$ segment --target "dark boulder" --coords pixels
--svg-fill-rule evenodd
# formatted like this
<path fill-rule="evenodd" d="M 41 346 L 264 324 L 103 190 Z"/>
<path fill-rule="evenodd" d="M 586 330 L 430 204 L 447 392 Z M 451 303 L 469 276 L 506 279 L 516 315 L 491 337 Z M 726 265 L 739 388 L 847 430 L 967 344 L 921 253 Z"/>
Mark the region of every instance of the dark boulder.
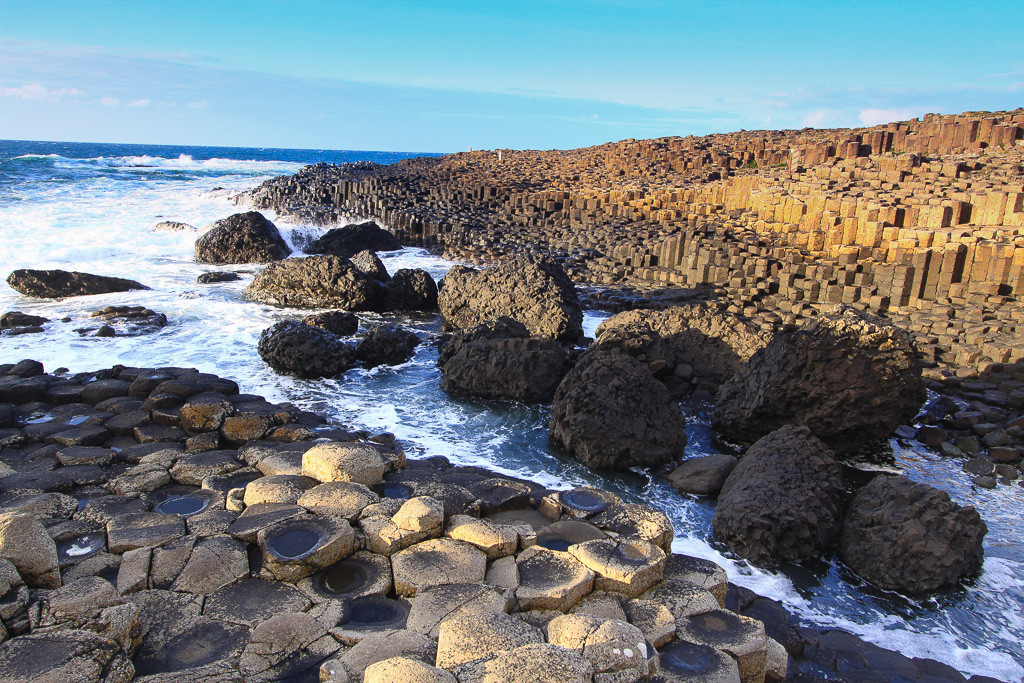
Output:
<path fill-rule="evenodd" d="M 354 314 L 344 311 L 330 311 L 307 316 L 301 321 L 305 324 L 320 328 L 340 337 L 354 335 L 358 329 L 359 321 Z"/>
<path fill-rule="evenodd" d="M 244 213 L 239 213 L 213 223 L 210 229 L 197 239 L 195 245 L 195 262 L 217 264 L 232 263 L 266 263 L 282 259 L 290 255 L 291 251 L 275 225 L 258 212 L 252 211 Z"/>
<path fill-rule="evenodd" d="M 95 311 L 90 314 L 90 318 L 109 326 L 117 336 L 135 336 L 154 332 L 166 326 L 167 319 L 165 314 L 156 312 L 142 306 L 109 306 L 99 311 Z M 80 335 L 84 330 L 79 330 Z M 90 331 L 87 327 L 85 331 Z"/>
<path fill-rule="evenodd" d="M 713 521 L 714 534 L 735 552 L 756 565 L 771 566 L 813 558 L 837 542 L 842 524 L 843 483 L 841 466 L 827 446 L 806 427 L 789 425 L 765 436 L 749 448 L 727 479 L 720 493 Z"/>
<path fill-rule="evenodd" d="M 324 255 L 283 260 L 266 266 L 246 288 L 244 294 L 247 299 L 258 302 L 298 307 L 331 307 L 354 311 L 379 310 L 383 301 L 383 285 L 358 269 L 347 259 L 334 256 Z"/>
<path fill-rule="evenodd" d="M 364 250 L 376 251 L 392 251 L 399 250 L 403 247 L 395 236 L 372 221 L 364 222 L 331 229 L 322 236 L 310 243 L 306 251 L 311 254 L 328 254 L 345 258 L 349 258 Z"/>
<path fill-rule="evenodd" d="M 696 495 L 709 496 L 717 496 L 721 490 L 726 480 L 735 467 L 738 461 L 736 457 L 726 454 L 715 454 L 706 456 L 692 458 L 682 463 L 668 474 L 667 478 L 670 484 L 680 492 Z"/>
<path fill-rule="evenodd" d="M 210 284 L 235 281 L 241 279 L 237 273 L 229 271 L 213 271 L 200 274 L 197 278 L 197 284 Z"/>
<path fill-rule="evenodd" d="M 988 527 L 973 507 L 959 505 L 951 501 L 945 492 L 900 476 L 879 475 L 854 495 L 843 526 L 839 547 L 842 560 L 861 577 L 882 588 L 912 594 L 920 594 L 956 586 L 962 579 L 978 572 L 983 564 L 983 540 Z"/>
<path fill-rule="evenodd" d="M 441 389 L 448 393 L 487 399 L 503 399 L 527 402 L 546 402 L 552 399 L 560 382 L 570 369 L 571 350 L 556 340 L 548 338 L 507 338 L 503 339 L 483 339 L 461 344 L 456 352 L 447 358 L 442 368 Z"/>
<path fill-rule="evenodd" d="M 296 321 L 282 321 L 263 331 L 258 346 L 258 351 L 261 358 L 277 372 L 304 378 L 333 377 L 346 371 L 353 365 L 355 352 L 352 345 L 344 343 L 336 336 L 324 330 Z"/>
<path fill-rule="evenodd" d="M 615 343 L 634 355 L 644 355 L 657 375 L 663 362 L 676 367 L 685 365 L 692 369 L 692 381 L 703 388 L 715 390 L 734 375 L 759 350 L 766 346 L 771 337 L 748 322 L 728 313 L 702 305 L 676 306 L 663 311 L 636 310 L 620 313 L 603 322 L 597 329 L 597 342 Z"/>
<path fill-rule="evenodd" d="M 787 424 L 805 424 L 840 456 L 883 441 L 901 424 L 913 419 L 925 400 L 925 387 L 910 334 L 878 317 L 842 306 L 814 320 L 798 330 L 777 336 L 718 391 L 712 425 L 732 442 L 748 443 Z"/>
<path fill-rule="evenodd" d="M 387 282 L 385 294 L 385 311 L 432 311 L 438 309 L 438 287 L 428 272 L 421 269 L 401 269 Z"/>
<path fill-rule="evenodd" d="M 0 329 L 10 329 L 26 327 L 38 327 L 49 321 L 47 318 L 24 313 L 19 311 L 10 311 L 0 316 Z"/>
<path fill-rule="evenodd" d="M 384 283 L 388 282 L 391 278 L 382 262 L 375 252 L 368 250 L 363 250 L 352 256 L 350 259 L 355 266 L 361 271 L 379 281 Z"/>
<path fill-rule="evenodd" d="M 20 269 L 12 272 L 7 279 L 8 284 L 19 293 L 36 298 L 58 298 L 112 293 L 134 290 L 148 290 L 149 288 L 136 281 L 115 277 L 60 270 L 42 270 Z"/>
<path fill-rule="evenodd" d="M 500 317 L 495 320 L 485 322 L 475 326 L 459 330 L 452 334 L 439 348 L 438 366 L 443 367 L 447 361 L 466 345 L 476 341 L 506 339 L 524 339 L 530 336 L 529 332 L 522 323 L 507 317 Z"/>
<path fill-rule="evenodd" d="M 532 336 L 547 337 L 574 342 L 582 335 L 582 311 L 575 287 L 559 264 L 545 257 L 522 255 L 507 259 L 498 266 L 481 271 L 462 266 L 453 266 L 442 280 L 438 302 L 443 318 L 448 326 L 458 329 L 469 327 L 504 316 L 520 321 L 526 326 Z"/>
<path fill-rule="evenodd" d="M 416 347 L 420 341 L 418 336 L 413 332 L 389 325 L 383 325 L 371 329 L 367 335 L 359 341 L 356 347 L 356 357 L 368 368 L 384 365 L 398 365 L 407 361 L 414 355 Z"/>
<path fill-rule="evenodd" d="M 671 399 L 666 388 L 654 378 L 647 366 L 620 351 L 598 349 L 585 354 L 574 368 L 564 378 L 556 391 L 549 428 L 551 441 L 564 448 L 580 461 L 595 468 L 658 466 L 681 456 L 687 440 L 684 419 L 678 407 Z"/>

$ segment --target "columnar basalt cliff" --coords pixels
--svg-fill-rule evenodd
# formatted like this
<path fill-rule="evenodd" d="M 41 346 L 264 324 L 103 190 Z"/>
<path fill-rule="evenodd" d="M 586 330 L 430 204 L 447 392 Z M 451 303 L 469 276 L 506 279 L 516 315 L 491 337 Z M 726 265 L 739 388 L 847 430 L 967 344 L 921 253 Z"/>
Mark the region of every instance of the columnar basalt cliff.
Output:
<path fill-rule="evenodd" d="M 324 224 L 368 216 L 380 220 L 406 244 L 435 247 L 451 257 L 484 263 L 525 251 L 540 251 L 559 259 L 575 281 L 653 291 L 656 307 L 666 287 L 692 291 L 768 329 L 778 329 L 815 313 L 818 305 L 842 303 L 887 315 L 913 332 L 924 360 L 969 372 L 992 363 L 1013 363 L 1024 358 L 1024 309 L 1018 299 L 1024 292 L 1024 109 L 1010 112 L 971 112 L 857 129 L 742 132 L 699 137 L 626 140 L 585 149 L 562 151 L 482 151 L 402 161 L 392 166 L 356 165 L 307 167 L 295 175 L 268 181 L 241 199 L 253 206 Z"/>

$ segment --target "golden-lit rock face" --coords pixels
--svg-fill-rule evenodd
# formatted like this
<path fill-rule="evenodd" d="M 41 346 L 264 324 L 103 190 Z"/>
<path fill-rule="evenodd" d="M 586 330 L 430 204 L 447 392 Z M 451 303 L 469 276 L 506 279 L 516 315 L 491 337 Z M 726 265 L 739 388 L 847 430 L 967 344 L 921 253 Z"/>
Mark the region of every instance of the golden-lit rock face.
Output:
<path fill-rule="evenodd" d="M 245 199 L 255 206 L 302 214 L 306 219 L 330 222 L 342 217 L 377 217 L 405 243 L 439 246 L 448 256 L 486 264 L 537 246 L 557 257 L 576 282 L 624 286 L 658 297 L 657 288 L 684 288 L 679 296 L 713 292 L 723 308 L 768 329 L 795 324 L 823 305 L 843 303 L 885 314 L 913 329 L 925 360 L 948 366 L 977 368 L 1024 359 L 1019 326 L 1023 310 L 1014 297 L 1024 293 L 1024 111 L 938 116 L 853 130 L 750 131 L 695 137 L 621 141 L 584 149 L 539 151 L 481 151 L 403 161 L 391 166 L 366 169 L 320 166 L 260 185 Z"/>

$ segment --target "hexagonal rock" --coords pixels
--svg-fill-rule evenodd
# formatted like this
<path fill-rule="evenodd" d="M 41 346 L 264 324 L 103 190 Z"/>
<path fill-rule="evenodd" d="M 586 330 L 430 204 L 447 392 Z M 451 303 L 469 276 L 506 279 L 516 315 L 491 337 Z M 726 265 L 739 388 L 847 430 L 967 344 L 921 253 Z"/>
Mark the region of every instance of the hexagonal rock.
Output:
<path fill-rule="evenodd" d="M 208 432 L 216 432 L 222 427 L 225 419 L 233 414 L 234 410 L 233 404 L 222 396 L 215 394 L 202 394 L 192 398 L 180 408 L 180 424 L 183 430 L 190 436 Z"/>
<path fill-rule="evenodd" d="M 107 545 L 109 552 L 119 554 L 131 550 L 148 546 L 159 546 L 185 536 L 185 521 L 181 516 L 173 514 L 155 513 L 136 513 L 118 517 L 107 523 Z"/>
<path fill-rule="evenodd" d="M 675 616 L 664 604 L 641 598 L 628 601 L 624 607 L 629 622 L 640 629 L 651 644 L 655 647 L 660 647 L 674 639 L 676 634 Z"/>
<path fill-rule="evenodd" d="M 120 476 L 110 480 L 107 485 L 110 491 L 121 496 L 131 496 L 156 490 L 170 482 L 171 477 L 166 468 L 156 463 L 143 463 L 130 468 Z"/>
<path fill-rule="evenodd" d="M 555 522 L 565 515 L 572 519 L 585 519 L 605 511 L 612 507 L 621 504 L 621 500 L 615 494 L 592 487 L 579 487 L 566 491 L 557 491 L 544 496 L 539 509 Z"/>
<path fill-rule="evenodd" d="M 209 617 L 223 621 L 243 625 L 252 628 L 279 614 L 293 612 L 303 612 L 310 607 L 311 602 L 301 591 L 284 583 L 267 581 L 253 578 L 240 581 L 226 586 L 209 596 L 204 603 L 204 614 Z"/>
<path fill-rule="evenodd" d="M 593 589 L 595 573 L 570 555 L 565 553 L 534 546 L 522 552 L 517 558 L 517 566 L 520 584 L 516 591 L 516 595 L 520 610 L 556 610 L 562 612 L 568 611 Z"/>
<path fill-rule="evenodd" d="M 226 535 L 202 540 L 193 550 L 184 568 L 172 584 L 171 589 L 175 591 L 182 591 L 207 596 L 232 583 L 249 576 L 249 565 L 245 544 Z"/>
<path fill-rule="evenodd" d="M 336 481 L 321 484 L 305 491 L 297 500 L 297 504 L 316 514 L 344 517 L 351 522 L 355 521 L 364 508 L 379 501 L 379 496 L 363 484 Z"/>
<path fill-rule="evenodd" d="M 664 648 L 660 653 L 660 665 L 659 678 L 667 683 L 740 683 L 739 669 L 736 660 L 725 653 L 710 647 L 680 640 Z"/>
<path fill-rule="evenodd" d="M 439 529 L 444 522 L 444 508 L 442 503 L 429 496 L 418 496 L 407 500 L 392 517 L 392 521 L 401 529 L 417 532 L 431 532 Z"/>
<path fill-rule="evenodd" d="M 492 560 L 511 555 L 515 553 L 519 544 L 520 536 L 515 527 L 495 523 L 486 519 L 480 519 L 464 515 L 457 515 L 450 519 L 446 527 L 446 534 L 451 538 L 469 543 L 485 552 L 488 559 Z"/>
<path fill-rule="evenodd" d="M 437 646 L 435 641 L 421 634 L 406 630 L 400 630 L 384 633 L 370 634 L 337 659 L 353 680 L 361 680 L 367 668 L 378 662 L 401 656 L 406 657 L 413 657 L 425 663 L 436 660 Z"/>
<path fill-rule="evenodd" d="M 556 617 L 547 625 L 548 643 L 579 652 L 590 662 L 596 674 L 624 671 L 634 671 L 637 677 L 645 677 L 649 674 L 648 661 L 648 650 L 644 635 L 638 627 L 618 620 L 604 620 L 586 615 L 573 614 Z"/>
<path fill-rule="evenodd" d="M 595 585 L 595 589 L 620 592 L 632 597 L 637 597 L 661 580 L 665 561 L 665 553 L 652 543 L 643 541 L 600 539 L 570 546 L 567 552 L 597 574 Z"/>
<path fill-rule="evenodd" d="M 310 668 L 318 668 L 321 661 L 338 650 L 340 646 L 314 617 L 305 613 L 288 613 L 273 617 L 255 628 L 252 633 L 239 661 L 239 669 L 247 681 L 254 683 L 275 681 L 297 674 Z"/>
<path fill-rule="evenodd" d="M 437 668 L 421 661 L 404 657 L 392 657 L 394 658 L 376 662 L 365 669 L 363 679 L 364 683 L 457 683 L 455 676 L 446 670 Z"/>
<path fill-rule="evenodd" d="M 399 552 L 392 557 L 392 564 L 396 594 L 404 596 L 412 596 L 425 589 L 440 585 L 474 583 L 483 583 L 486 572 L 486 555 L 475 547 L 452 539 L 439 538 L 424 541 Z"/>
<path fill-rule="evenodd" d="M 238 461 L 236 451 L 222 450 L 186 455 L 179 459 L 169 471 L 170 475 L 177 481 L 183 484 L 201 486 L 203 481 L 207 476 L 227 474 L 241 468 L 242 464 Z"/>
<path fill-rule="evenodd" d="M 246 506 L 262 503 L 280 503 L 295 504 L 302 494 L 317 485 L 317 481 L 309 477 L 282 474 L 261 477 L 251 482 L 246 486 L 243 499 Z"/>
<path fill-rule="evenodd" d="M 589 661 L 578 653 L 558 646 L 542 643 L 522 646 L 499 654 L 489 659 L 467 665 L 459 669 L 458 676 L 460 683 L 588 683 L 593 680 L 593 669 Z"/>
<path fill-rule="evenodd" d="M 623 504 L 614 507 L 588 520 L 602 529 L 627 537 L 649 541 L 669 553 L 674 533 L 671 521 L 665 513 L 642 504 Z"/>
<path fill-rule="evenodd" d="M 708 590 L 716 599 L 720 606 L 724 607 L 728 583 L 728 577 L 726 572 L 721 566 L 710 560 L 675 553 L 668 555 L 663 575 L 664 580 L 674 579 L 683 580 Z"/>
<path fill-rule="evenodd" d="M 56 545 L 41 523 L 32 515 L 15 513 L 0 513 L 0 559 L 6 559 L 13 564 L 29 586 L 37 588 L 60 588 L 61 580 Z"/>
<path fill-rule="evenodd" d="M 767 644 L 764 627 L 761 622 L 723 610 L 716 610 L 677 621 L 678 636 L 680 640 L 708 646 L 725 652 L 735 659 L 739 669 L 740 679 L 745 683 L 752 681 L 758 682 L 763 680 L 766 666 Z"/>
<path fill-rule="evenodd" d="M 43 681 L 94 681 L 100 683 L 127 683 L 134 678 L 135 669 L 131 661 L 118 644 L 91 631 L 67 630 L 54 633 L 41 633 L 23 636 L 8 641 L 0 647 L 0 669 L 3 673 L 3 679 L 12 683 Z"/>
<path fill-rule="evenodd" d="M 520 620 L 501 613 L 495 614 L 484 614 L 462 615 L 448 620 L 441 624 L 438 635 L 436 667 L 449 669 L 525 645 L 543 643 L 544 639 L 541 631 Z"/>
<path fill-rule="evenodd" d="M 322 482 L 345 481 L 363 484 L 369 487 L 375 486 L 381 482 L 385 471 L 385 465 L 377 449 L 365 444 L 331 442 L 315 446 L 304 453 L 302 457 L 302 474 L 316 479 Z"/>
<path fill-rule="evenodd" d="M 713 594 L 702 587 L 684 580 L 676 579 L 665 579 L 641 596 L 643 600 L 660 604 L 667 608 L 676 619 L 682 619 L 715 610 L 720 608 L 719 603 Z"/>
<path fill-rule="evenodd" d="M 259 532 L 285 520 L 300 517 L 307 517 L 306 511 L 299 506 L 280 503 L 264 503 L 247 507 L 228 528 L 227 533 L 247 543 L 256 543 Z"/>
<path fill-rule="evenodd" d="M 424 634 L 436 639 L 442 623 L 457 616 L 468 614 L 494 614 L 507 612 L 509 604 L 506 598 L 488 586 L 477 584 L 453 584 L 427 589 L 419 593 L 413 598 L 407 624 L 409 630 Z"/>
<path fill-rule="evenodd" d="M 346 520 L 338 518 L 318 517 L 308 517 L 297 520 L 288 520 L 261 530 L 257 536 L 257 542 L 263 554 L 263 571 L 278 580 L 293 584 L 320 569 L 334 564 L 352 553 L 355 539 L 354 531 Z"/>

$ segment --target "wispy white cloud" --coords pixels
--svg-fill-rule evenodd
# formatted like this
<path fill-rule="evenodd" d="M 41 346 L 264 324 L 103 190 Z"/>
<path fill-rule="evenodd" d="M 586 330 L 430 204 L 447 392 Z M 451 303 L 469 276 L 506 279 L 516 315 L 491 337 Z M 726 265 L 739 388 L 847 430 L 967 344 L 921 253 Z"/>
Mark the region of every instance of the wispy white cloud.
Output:
<path fill-rule="evenodd" d="M 66 97 L 81 97 L 86 93 L 76 88 L 58 88 L 48 89 L 40 83 L 32 83 L 17 87 L 0 87 L 0 97 L 15 99 L 56 102 Z"/>
<path fill-rule="evenodd" d="M 186 106 L 191 109 L 205 109 L 209 107 L 209 103 L 205 100 L 199 100 L 197 101 L 192 101 L 187 103 Z"/>
<path fill-rule="evenodd" d="M 904 121 L 921 116 L 924 112 L 914 108 L 907 107 L 905 108 L 891 108 L 887 109 L 873 108 L 868 108 L 861 110 L 858 117 L 860 122 L 866 126 L 872 126 L 880 124 L 898 121 Z"/>
<path fill-rule="evenodd" d="M 110 107 L 119 107 L 121 104 L 120 98 L 108 96 L 101 98 L 100 102 L 103 106 Z"/>
<path fill-rule="evenodd" d="M 134 108 L 141 107 L 145 107 L 150 104 L 150 100 L 145 98 L 140 99 L 135 99 L 125 102 L 125 106 Z"/>

